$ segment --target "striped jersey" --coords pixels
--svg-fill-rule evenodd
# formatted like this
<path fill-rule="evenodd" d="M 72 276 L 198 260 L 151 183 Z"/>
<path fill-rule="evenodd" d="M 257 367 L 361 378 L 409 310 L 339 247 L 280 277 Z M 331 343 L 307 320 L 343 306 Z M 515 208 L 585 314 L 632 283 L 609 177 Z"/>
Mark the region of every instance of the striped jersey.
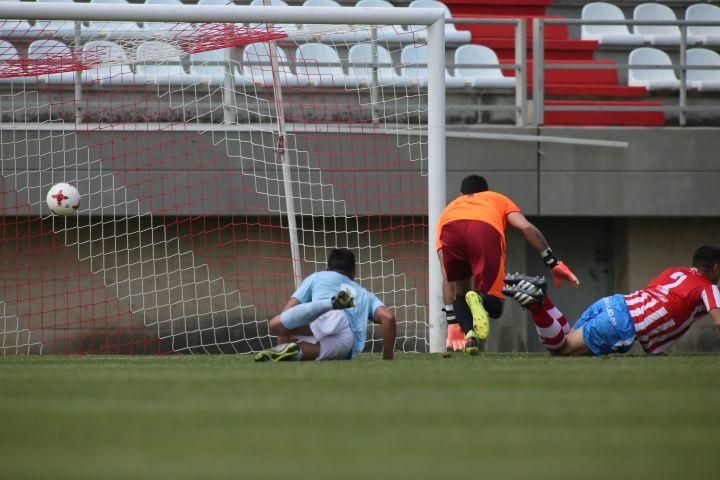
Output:
<path fill-rule="evenodd" d="M 720 290 L 695 268 L 680 267 L 667 269 L 650 282 L 647 287 L 625 296 L 625 301 L 633 321 L 638 340 L 646 352 L 652 354 L 659 354 L 664 352 L 680 337 L 688 330 L 695 320 L 707 314 L 711 309 L 720 307 Z"/>

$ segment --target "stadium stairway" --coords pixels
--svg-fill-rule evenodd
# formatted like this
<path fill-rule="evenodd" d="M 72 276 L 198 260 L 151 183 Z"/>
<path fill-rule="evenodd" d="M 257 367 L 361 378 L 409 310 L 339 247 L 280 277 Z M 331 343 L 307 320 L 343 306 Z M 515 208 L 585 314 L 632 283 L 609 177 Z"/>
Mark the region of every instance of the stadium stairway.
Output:
<path fill-rule="evenodd" d="M 663 102 L 639 100 L 649 94 L 644 87 L 631 87 L 619 84 L 614 61 L 594 60 L 594 53 L 598 48 L 598 42 L 570 39 L 566 25 L 550 24 L 544 30 L 546 65 L 563 63 L 607 65 L 607 68 L 593 69 L 575 69 L 571 67 L 545 70 L 545 106 L 571 105 L 640 107 L 661 106 Z M 532 19 L 536 17 L 555 18 L 546 15 L 546 8 L 552 4 L 552 0 L 445 0 L 455 18 L 525 18 L 527 22 L 528 90 L 532 94 Z M 630 126 L 656 126 L 665 124 L 664 112 L 635 110 L 630 109 L 622 111 L 545 111 L 545 125 Z M 497 54 L 501 63 L 514 64 L 514 27 L 510 25 L 484 25 L 456 24 L 457 29 L 471 31 L 473 43 L 483 45 L 493 49 Z M 513 76 L 513 70 L 504 70 L 504 75 Z"/>

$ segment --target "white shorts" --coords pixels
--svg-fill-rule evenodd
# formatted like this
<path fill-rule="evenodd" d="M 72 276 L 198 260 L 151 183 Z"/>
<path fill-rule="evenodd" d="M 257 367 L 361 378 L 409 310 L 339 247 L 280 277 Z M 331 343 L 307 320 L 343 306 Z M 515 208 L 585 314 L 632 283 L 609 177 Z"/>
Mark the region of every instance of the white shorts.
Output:
<path fill-rule="evenodd" d="M 354 341 L 354 336 L 346 316 L 344 312 L 340 310 L 332 310 L 322 315 L 308 325 L 313 333 L 312 336 L 301 335 L 297 336 L 298 341 L 314 344 L 320 343 L 320 353 L 317 360 L 343 360 L 350 359 L 352 349 Z"/>

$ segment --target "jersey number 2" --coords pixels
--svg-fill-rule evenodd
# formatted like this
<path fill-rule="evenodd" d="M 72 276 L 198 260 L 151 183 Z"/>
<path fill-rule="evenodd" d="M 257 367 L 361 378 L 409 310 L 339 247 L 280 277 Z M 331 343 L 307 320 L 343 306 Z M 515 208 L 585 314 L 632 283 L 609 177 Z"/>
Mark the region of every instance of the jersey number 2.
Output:
<path fill-rule="evenodd" d="M 671 289 L 676 287 L 680 285 L 683 281 L 687 279 L 687 275 L 681 272 L 675 272 L 670 275 L 671 278 L 675 279 L 675 281 L 669 284 L 664 285 L 660 285 L 657 287 L 663 294 L 668 294 Z"/>

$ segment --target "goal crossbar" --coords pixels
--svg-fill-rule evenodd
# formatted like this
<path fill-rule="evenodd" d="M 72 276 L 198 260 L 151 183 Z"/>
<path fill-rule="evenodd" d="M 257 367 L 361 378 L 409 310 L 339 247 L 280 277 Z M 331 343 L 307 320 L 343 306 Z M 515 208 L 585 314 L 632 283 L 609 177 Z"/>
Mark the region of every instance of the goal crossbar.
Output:
<path fill-rule="evenodd" d="M 35 20 L 118 21 L 207 23 L 211 22 L 238 23 L 246 22 L 269 23 L 296 23 L 329 24 L 335 23 L 350 24 L 370 24 L 385 25 L 406 24 L 429 25 L 444 19 L 442 9 L 410 9 L 364 8 L 360 11 L 344 7 L 339 7 L 225 6 L 118 4 L 83 4 L 27 3 L 1 2 L 0 7 L 0 18 L 7 19 Z"/>

